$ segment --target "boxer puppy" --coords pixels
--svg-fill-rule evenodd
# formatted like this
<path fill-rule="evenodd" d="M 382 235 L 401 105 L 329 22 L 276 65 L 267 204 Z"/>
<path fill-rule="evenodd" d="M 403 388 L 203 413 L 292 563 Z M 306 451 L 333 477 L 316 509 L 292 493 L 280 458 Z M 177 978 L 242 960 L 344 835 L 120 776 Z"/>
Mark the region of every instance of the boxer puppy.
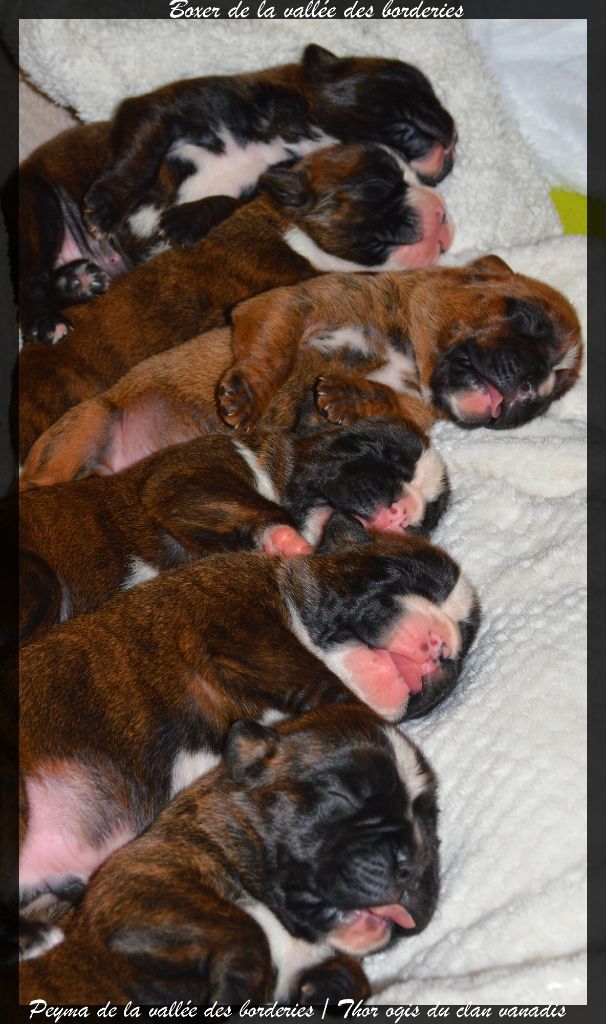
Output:
<path fill-rule="evenodd" d="M 184 342 L 202 330 L 225 322 L 228 309 L 240 300 L 275 285 L 293 283 L 328 269 L 358 270 L 364 267 L 402 269 L 432 262 L 450 245 L 452 233 L 442 201 L 434 191 L 416 183 L 413 174 L 395 157 L 379 146 L 338 147 L 312 154 L 296 166 L 269 171 L 261 183 L 263 194 L 216 228 L 198 246 L 161 253 L 115 280 L 110 295 L 101 296 L 92 306 L 79 306 L 69 309 L 74 332 L 58 346 L 26 345 L 19 357 L 19 428 L 22 459 L 36 436 L 72 405 L 109 386 L 133 365 L 152 354 Z"/>
<path fill-rule="evenodd" d="M 21 308 L 25 339 L 44 342 L 58 341 L 73 325 L 58 310 L 103 292 L 110 278 L 155 252 L 159 242 L 190 243 L 200 240 L 212 226 L 231 214 L 268 167 L 338 142 L 375 142 L 388 145 L 429 183 L 436 184 L 452 167 L 455 133 L 452 118 L 440 105 L 427 79 L 415 68 L 396 60 L 377 58 L 340 58 L 314 45 L 305 48 L 301 62 L 250 74 L 207 77 L 173 83 L 143 96 L 127 98 L 118 108 L 114 120 L 75 128 L 37 150 L 22 166 L 20 177 Z"/>
<path fill-rule="evenodd" d="M 246 427 L 256 421 L 291 370 L 299 347 L 347 349 L 356 369 L 338 376 L 322 376 L 315 390 L 319 410 L 332 422 L 351 423 L 362 417 L 410 415 L 419 399 L 429 407 L 433 418 L 449 419 L 466 428 L 487 427 L 498 430 L 518 426 L 545 412 L 578 378 L 582 355 L 580 325 L 573 307 L 561 293 L 541 282 L 513 272 L 501 258 L 490 255 L 461 268 L 435 268 L 400 277 L 390 274 L 356 276 L 353 280 L 337 274 L 260 296 L 240 305 L 233 313 L 232 346 L 236 361 L 218 385 L 220 412 L 230 426 Z"/>
<path fill-rule="evenodd" d="M 288 557 L 309 553 L 317 543 L 334 508 L 354 515 L 369 527 L 380 530 L 430 532 L 447 506 L 449 487 L 445 466 L 427 438 L 390 423 L 374 423 L 350 429 L 332 428 L 312 436 L 297 439 L 274 430 L 256 429 L 242 441 L 223 435 L 209 435 L 161 451 L 118 475 L 85 479 L 21 494 L 19 505 L 20 573 L 20 641 L 42 633 L 55 623 L 98 607 L 114 593 L 156 573 L 219 551 L 255 549 Z"/>
<path fill-rule="evenodd" d="M 358 958 L 425 929 L 435 909 L 439 887 L 436 778 L 421 752 L 393 726 L 385 726 L 365 708 L 345 705 L 324 708 L 268 728 L 252 721 L 239 721 L 229 729 L 220 765 L 176 796 L 143 834 L 112 856 L 94 875 L 62 941 L 43 956 L 20 964 L 20 1002 L 41 999 L 53 1004 L 157 1003 L 169 1005 L 173 999 L 221 1005 L 292 1000 L 306 1005 L 344 997 L 367 998 L 371 991 Z"/>
<path fill-rule="evenodd" d="M 301 714 L 327 704 L 361 701 L 389 722 L 426 714 L 453 690 L 479 623 L 479 606 L 472 587 L 449 555 L 418 537 L 368 531 L 357 519 L 336 512 L 330 519 L 317 554 L 292 560 L 258 554 L 221 554 L 163 574 L 109 600 L 102 608 L 57 626 L 22 649 L 20 668 L 20 757 L 24 796 L 20 809 L 22 843 L 19 878 L 23 906 L 45 893 L 73 901 L 98 865 L 147 826 L 175 793 L 199 775 L 221 748 L 229 726 L 243 716 L 260 721 L 270 712 Z"/>
<path fill-rule="evenodd" d="M 102 463 L 105 450 L 116 444 L 155 451 L 167 436 L 182 440 L 221 426 L 214 400 L 215 384 L 225 424 L 247 428 L 256 422 L 295 432 L 318 428 L 324 418 L 347 425 L 372 417 L 404 420 L 408 426 L 426 431 L 441 417 L 464 427 L 510 428 L 538 416 L 576 382 L 583 353 L 579 321 L 572 306 L 561 294 L 541 282 L 513 273 L 499 257 L 487 256 L 459 268 L 438 268 L 401 275 L 327 274 L 308 284 L 275 290 L 241 304 L 233 312 L 233 331 L 210 331 L 175 350 L 142 362 L 106 393 L 71 410 L 36 441 L 21 473 L 22 486 L 69 480 Z"/>

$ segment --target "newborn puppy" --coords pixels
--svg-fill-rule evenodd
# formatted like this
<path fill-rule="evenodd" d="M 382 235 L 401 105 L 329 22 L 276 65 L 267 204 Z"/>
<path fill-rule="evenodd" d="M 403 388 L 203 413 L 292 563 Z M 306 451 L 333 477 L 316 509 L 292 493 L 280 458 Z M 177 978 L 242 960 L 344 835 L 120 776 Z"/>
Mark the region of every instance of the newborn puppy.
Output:
<path fill-rule="evenodd" d="M 304 1004 L 370 996 L 370 988 L 358 959 L 398 939 L 421 932 L 433 915 L 439 892 L 436 781 L 421 752 L 394 727 L 383 724 L 365 708 L 345 705 L 324 708 L 268 728 L 252 721 L 239 721 L 229 730 L 220 764 L 174 798 L 143 834 L 111 857 L 94 875 L 60 943 L 37 960 L 35 947 L 24 951 L 29 961 L 20 966 L 20 1000 L 43 999 L 52 1004 L 157 1003 L 168 1005 L 173 999 L 219 1005 L 292 1000 Z M 55 944 L 62 933 L 53 929 Z"/>
<path fill-rule="evenodd" d="M 376 58 L 339 58 L 313 44 L 305 48 L 301 62 L 249 74 L 207 77 L 173 83 L 141 97 L 129 97 L 119 106 L 113 121 L 75 127 L 37 149 L 20 167 L 20 307 L 25 341 L 57 342 L 72 328 L 72 321 L 59 312 L 62 307 L 89 300 L 106 289 L 111 278 L 153 254 L 166 243 L 195 243 L 251 195 L 260 176 L 271 166 L 306 155 L 336 142 L 386 144 L 429 184 L 435 184 L 451 170 L 456 135 L 452 118 L 440 105 L 428 80 L 415 68 L 399 61 Z"/>
<path fill-rule="evenodd" d="M 101 862 L 147 826 L 175 793 L 194 779 L 220 750 L 231 723 L 245 716 L 260 721 L 271 711 L 294 716 L 330 704 L 359 700 L 390 722 L 425 714 L 453 690 L 479 623 L 479 604 L 471 586 L 451 557 L 419 537 L 369 532 L 356 519 L 336 512 L 329 522 L 317 554 L 292 560 L 240 553 L 215 556 L 163 574 L 109 600 L 101 609 L 59 625 L 22 649 L 20 669 L 20 764 L 22 773 L 20 891 L 23 905 L 46 893 L 72 901 Z"/>
<path fill-rule="evenodd" d="M 434 268 L 403 276 L 387 274 L 347 277 L 332 273 L 314 281 L 260 295 L 237 307 L 232 314 L 232 346 L 236 360 L 217 388 L 221 413 L 230 427 L 253 425 L 291 371 L 299 349 L 345 350 L 352 365 L 350 372 L 323 377 L 316 386 L 318 409 L 332 422 L 351 423 L 362 417 L 414 415 L 420 399 L 434 419 L 447 418 L 466 428 L 482 426 L 500 430 L 521 425 L 546 411 L 577 379 L 582 358 L 580 324 L 572 306 L 561 293 L 541 282 L 513 272 L 501 258 L 489 255 L 460 268 Z"/>
<path fill-rule="evenodd" d="M 378 530 L 430 532 L 446 507 L 449 490 L 445 466 L 428 439 L 397 424 L 374 423 L 349 429 L 331 428 L 305 438 L 295 438 L 274 430 L 256 429 L 241 441 L 225 435 L 209 435 L 159 452 L 118 475 L 83 479 L 69 484 L 21 492 L 19 503 L 20 539 L 20 642 L 46 631 L 55 623 L 98 607 L 118 589 L 125 589 L 161 571 L 218 551 L 256 548 L 267 553 L 291 556 L 309 553 L 317 543 L 333 509 L 356 515 L 364 524 Z"/>
<path fill-rule="evenodd" d="M 256 422 L 290 431 L 317 429 L 326 420 L 347 425 L 374 418 L 400 419 L 425 432 L 441 417 L 465 427 L 507 428 L 532 419 L 569 390 L 578 378 L 583 352 L 579 321 L 572 306 L 561 294 L 541 282 L 513 273 L 501 259 L 490 255 L 460 268 L 438 268 L 401 275 L 325 275 L 310 283 L 274 290 L 239 305 L 232 313 L 233 330 L 210 331 L 173 350 L 140 363 L 105 393 L 70 411 L 35 442 L 21 474 L 22 484 L 45 484 L 72 479 L 103 463 L 105 452 L 116 445 L 153 451 L 171 438 L 179 441 L 222 426 L 214 401 L 216 388 L 225 426 L 250 427 Z"/>
<path fill-rule="evenodd" d="M 434 262 L 451 243 L 452 232 L 443 203 L 435 192 L 418 183 L 413 173 L 381 146 L 338 146 L 312 154 L 292 167 L 271 170 L 260 182 L 261 195 L 218 226 L 199 245 L 161 253 L 115 280 L 109 293 L 90 304 L 71 308 L 69 326 L 75 330 L 57 346 L 26 345 L 19 356 L 19 427 L 21 462 L 36 436 L 72 405 L 109 386 L 130 367 L 154 353 L 176 346 L 207 328 L 224 323 L 229 309 L 238 301 L 277 285 L 294 283 L 326 270 L 405 269 Z"/>

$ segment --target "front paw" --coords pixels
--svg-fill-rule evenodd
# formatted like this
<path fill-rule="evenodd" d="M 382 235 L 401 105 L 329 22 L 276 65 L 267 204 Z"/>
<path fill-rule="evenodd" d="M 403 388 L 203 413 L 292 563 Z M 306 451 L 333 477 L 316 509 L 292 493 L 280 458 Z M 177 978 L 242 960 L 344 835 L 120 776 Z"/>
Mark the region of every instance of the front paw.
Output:
<path fill-rule="evenodd" d="M 160 217 L 159 228 L 160 234 L 174 247 L 185 247 L 193 245 L 201 241 L 207 233 L 208 229 L 203 230 L 195 217 L 184 206 L 176 206 L 164 211 Z"/>
<path fill-rule="evenodd" d="M 252 423 L 256 413 L 257 402 L 255 393 L 245 374 L 236 368 L 232 368 L 224 375 L 217 388 L 217 398 L 220 415 L 226 424 L 235 429 L 249 427 Z"/>
<path fill-rule="evenodd" d="M 329 1004 L 336 1004 L 343 999 L 352 999 L 356 1002 L 368 999 L 371 994 L 369 982 L 360 964 L 348 958 L 334 957 L 307 971 L 299 979 L 294 1001 L 306 1006 L 323 1005 L 328 998 Z"/>
<path fill-rule="evenodd" d="M 70 320 L 57 314 L 49 313 L 41 316 L 27 324 L 23 330 L 23 343 L 30 343 L 53 344 L 63 340 L 74 327 Z"/>
<path fill-rule="evenodd" d="M 98 239 L 109 237 L 115 234 L 122 224 L 125 212 L 122 206 L 109 192 L 103 183 L 97 182 L 89 189 L 84 198 L 82 212 L 85 226 L 92 236 Z"/>
<path fill-rule="evenodd" d="M 364 414 L 356 409 L 355 394 L 350 385 L 340 383 L 337 379 L 326 377 L 320 377 L 316 382 L 314 389 L 315 404 L 322 415 L 332 423 L 349 426 L 354 425 Z"/>

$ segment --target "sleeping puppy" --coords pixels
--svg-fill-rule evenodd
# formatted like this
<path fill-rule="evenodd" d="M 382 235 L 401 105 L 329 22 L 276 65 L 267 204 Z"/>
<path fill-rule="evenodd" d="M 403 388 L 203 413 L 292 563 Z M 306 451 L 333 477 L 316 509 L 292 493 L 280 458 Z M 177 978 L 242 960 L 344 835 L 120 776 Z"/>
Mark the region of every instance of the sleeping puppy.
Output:
<path fill-rule="evenodd" d="M 308 284 L 274 290 L 241 304 L 232 312 L 233 331 L 210 331 L 176 349 L 140 363 L 107 392 L 72 409 L 35 442 L 21 473 L 21 486 L 66 481 L 105 466 L 113 471 L 121 466 L 116 459 L 107 467 L 107 452 L 126 450 L 143 455 L 165 444 L 222 428 L 215 401 L 216 389 L 225 425 L 247 428 L 255 422 L 298 433 L 318 429 L 325 420 L 348 425 L 374 418 L 402 419 L 409 426 L 425 432 L 441 417 L 464 427 L 509 428 L 532 419 L 568 390 L 578 377 L 583 351 L 579 322 L 573 307 L 561 294 L 541 282 L 513 273 L 499 257 L 487 256 L 459 268 L 438 268 L 401 275 L 328 274 Z"/>
<path fill-rule="evenodd" d="M 73 326 L 59 309 L 91 298 L 105 290 L 111 277 L 153 254 L 165 241 L 178 244 L 198 242 L 212 226 L 231 214 L 241 200 L 249 198 L 259 178 L 270 166 L 298 158 L 336 142 L 386 144 L 429 184 L 436 184 L 452 167 L 455 137 L 453 120 L 438 101 L 428 80 L 415 68 L 399 61 L 379 58 L 340 58 L 313 44 L 304 50 L 301 62 L 247 74 L 201 78 L 173 83 L 143 96 L 127 98 L 119 107 L 113 120 L 71 129 L 34 152 L 20 168 L 20 269 L 21 315 L 25 340 L 56 342 Z"/>
<path fill-rule="evenodd" d="M 23 951 L 28 960 L 20 966 L 20 1002 L 41 998 L 52 1004 L 157 1003 L 168 1005 L 175 998 L 197 1004 L 290 1001 L 308 1004 L 370 996 L 370 987 L 358 959 L 403 937 L 421 933 L 433 915 L 440 889 L 435 775 L 418 749 L 394 727 L 385 725 L 365 708 L 345 704 L 321 709 L 268 728 L 252 721 L 239 721 L 229 729 L 221 763 L 174 798 L 143 834 L 111 857 L 95 874 L 61 942 L 61 931 L 52 929 L 55 947 L 37 960 L 35 946 Z"/>
<path fill-rule="evenodd" d="M 430 532 L 447 506 L 449 487 L 444 464 L 428 439 L 397 424 L 374 423 L 350 429 L 330 428 L 312 436 L 297 439 L 273 430 L 256 429 L 241 441 L 225 435 L 209 435 L 160 451 L 124 472 L 21 493 L 19 504 L 20 580 L 20 642 L 41 634 L 55 623 L 98 607 L 114 593 L 159 572 L 219 551 L 255 549 L 288 557 L 309 553 L 317 543 L 334 508 L 354 515 L 369 527 L 380 530 Z"/>
<path fill-rule="evenodd" d="M 37 435 L 72 405 L 108 387 L 137 362 L 155 353 L 182 343 L 207 328 L 225 323 L 228 310 L 237 302 L 276 285 L 294 283 L 325 270 L 402 269 L 434 262 L 453 238 L 441 197 L 416 181 L 414 174 L 381 146 L 342 146 L 316 152 L 292 167 L 272 170 L 261 181 L 262 195 L 239 210 L 194 247 L 166 251 L 115 280 L 110 294 L 103 295 L 92 304 L 70 308 L 70 319 L 75 331 L 58 346 L 26 345 L 19 356 L 19 427 L 21 462 Z"/>
<path fill-rule="evenodd" d="M 300 347 L 346 351 L 353 368 L 340 375 L 323 376 L 316 388 L 317 407 L 332 422 L 351 423 L 362 417 L 407 415 L 412 419 L 419 400 L 430 409 L 432 419 L 447 418 L 466 428 L 482 426 L 500 430 L 518 426 L 545 412 L 577 379 L 582 358 L 580 327 L 575 310 L 563 295 L 542 282 L 514 273 L 503 260 L 490 254 L 461 268 L 434 268 L 404 276 L 389 274 L 357 276 L 353 280 L 337 273 L 251 299 L 234 310 L 232 340 L 235 362 L 218 386 L 220 411 L 228 425 L 242 427 L 255 423 L 290 372 Z"/>
<path fill-rule="evenodd" d="M 473 588 L 449 555 L 418 537 L 368 531 L 357 519 L 336 512 L 330 519 L 317 554 L 290 560 L 258 554 L 221 554 L 163 574 L 109 600 L 100 609 L 57 626 L 22 649 L 20 667 L 20 765 L 23 781 L 20 821 L 21 848 L 19 878 L 22 906 L 45 894 L 73 901 L 99 864 L 148 825 L 174 794 L 194 779 L 220 750 L 231 723 L 244 716 L 261 722 L 270 713 L 301 714 L 327 704 L 361 701 L 390 723 L 428 713 L 454 689 L 479 623 L 479 607 Z"/>

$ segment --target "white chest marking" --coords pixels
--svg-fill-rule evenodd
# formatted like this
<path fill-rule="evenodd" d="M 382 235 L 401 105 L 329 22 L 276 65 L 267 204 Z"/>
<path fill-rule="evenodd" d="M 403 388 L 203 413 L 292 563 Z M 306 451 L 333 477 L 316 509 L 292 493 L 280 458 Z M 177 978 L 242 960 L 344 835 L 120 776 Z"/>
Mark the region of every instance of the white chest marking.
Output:
<path fill-rule="evenodd" d="M 368 374 L 367 379 L 387 386 L 399 393 L 411 392 L 418 395 L 418 375 L 414 358 L 395 349 L 391 344 L 387 344 L 385 350 L 387 361 L 384 365 Z"/>
<path fill-rule="evenodd" d="M 159 575 L 159 570 L 155 567 L 138 556 L 133 555 L 130 560 L 130 568 L 121 586 L 121 590 L 128 590 Z"/>
<path fill-rule="evenodd" d="M 344 347 L 364 355 L 372 350 L 364 329 L 351 326 L 339 328 L 332 331 L 323 331 L 313 336 L 308 342 L 308 346 L 328 355 L 339 349 Z"/>
<path fill-rule="evenodd" d="M 421 497 L 424 504 L 436 500 L 443 488 L 445 472 L 445 466 L 443 461 L 436 449 L 431 446 L 424 450 L 416 465 L 413 478 L 409 486 L 412 490 L 416 490 Z"/>
<path fill-rule="evenodd" d="M 423 791 L 430 781 L 430 777 L 423 769 L 413 745 L 394 727 L 386 727 L 386 731 L 394 751 L 399 774 L 409 796 L 411 804 Z"/>
<path fill-rule="evenodd" d="M 171 797 L 189 785 L 198 778 L 215 768 L 220 760 L 219 755 L 204 750 L 193 752 L 182 751 L 176 756 L 172 766 L 171 785 Z"/>
<path fill-rule="evenodd" d="M 279 505 L 280 499 L 277 493 L 270 477 L 266 470 L 262 468 L 256 455 L 240 441 L 233 441 L 234 445 L 237 450 L 246 463 L 253 474 L 255 490 L 263 497 Z"/>
<path fill-rule="evenodd" d="M 170 156 L 177 157 L 193 164 L 195 171 L 181 183 L 175 203 L 177 205 L 198 200 L 207 196 L 224 195 L 237 198 L 247 189 L 255 185 L 258 179 L 269 167 L 282 161 L 293 155 L 302 156 L 328 145 L 335 140 L 323 134 L 316 139 L 303 139 L 296 143 L 291 144 L 278 137 L 266 142 L 250 142 L 240 146 L 227 129 L 219 133 L 224 146 L 223 153 L 214 153 L 203 147 L 188 143 L 177 143 L 170 149 Z"/>
<path fill-rule="evenodd" d="M 301 644 L 321 661 L 357 696 L 365 703 L 369 703 L 367 696 L 359 685 L 352 671 L 346 667 L 345 660 L 347 655 L 360 646 L 359 642 L 344 643 L 325 651 L 314 643 L 297 610 L 292 602 L 286 598 L 286 603 L 288 610 L 292 631 Z"/>
<path fill-rule="evenodd" d="M 320 271 L 334 271 L 351 272 L 373 269 L 380 270 L 384 267 L 369 268 L 362 265 L 331 254 L 323 250 L 301 229 L 297 227 L 291 227 L 286 230 L 283 237 L 288 246 L 304 258 L 316 269 Z"/>
<path fill-rule="evenodd" d="M 263 929 L 268 940 L 273 963 L 277 971 L 277 979 L 273 999 L 280 1001 L 287 1000 L 296 981 L 303 971 L 331 957 L 334 953 L 328 945 L 320 944 L 310 944 L 291 935 L 268 907 L 257 901 L 252 901 L 243 905 L 243 909 L 251 915 Z"/>

